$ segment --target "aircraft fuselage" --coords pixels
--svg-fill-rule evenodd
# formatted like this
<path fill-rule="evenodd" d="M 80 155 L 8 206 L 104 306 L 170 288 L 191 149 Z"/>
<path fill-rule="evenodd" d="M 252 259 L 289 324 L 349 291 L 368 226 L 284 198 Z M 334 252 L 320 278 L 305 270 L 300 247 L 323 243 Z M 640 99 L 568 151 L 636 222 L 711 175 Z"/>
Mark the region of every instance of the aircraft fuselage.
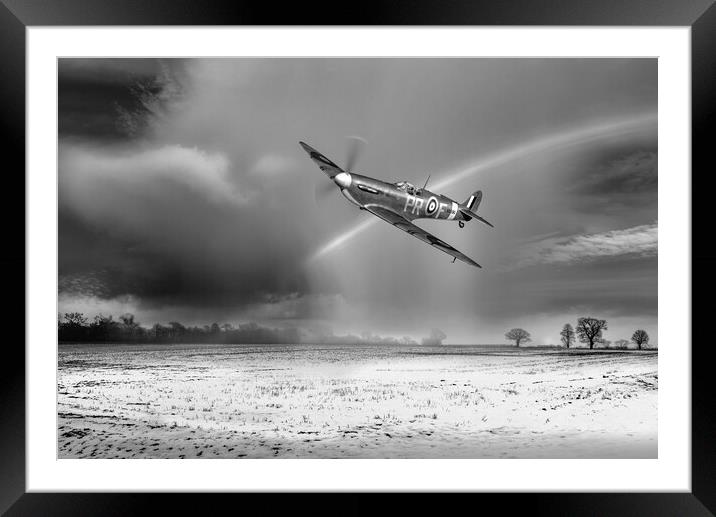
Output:
<path fill-rule="evenodd" d="M 421 189 L 408 184 L 401 186 L 354 173 L 344 173 L 338 175 L 335 179 L 336 183 L 340 186 L 342 194 L 350 201 L 360 207 L 365 207 L 374 205 L 386 207 L 402 215 L 405 219 L 410 220 L 425 218 L 462 221 L 467 220 L 458 208 L 458 203 L 443 195 L 434 193 L 426 189 Z"/>

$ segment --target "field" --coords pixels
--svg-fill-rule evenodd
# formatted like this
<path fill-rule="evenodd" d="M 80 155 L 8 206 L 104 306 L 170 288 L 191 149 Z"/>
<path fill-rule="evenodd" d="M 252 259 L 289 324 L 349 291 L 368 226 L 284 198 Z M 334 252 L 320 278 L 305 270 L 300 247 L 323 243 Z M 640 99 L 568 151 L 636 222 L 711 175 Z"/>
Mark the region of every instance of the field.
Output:
<path fill-rule="evenodd" d="M 298 345 L 60 345 L 58 369 L 58 457 L 63 458 L 602 458 L 657 458 L 658 353 L 651 351 L 600 351 L 467 346 L 409 347 Z"/>

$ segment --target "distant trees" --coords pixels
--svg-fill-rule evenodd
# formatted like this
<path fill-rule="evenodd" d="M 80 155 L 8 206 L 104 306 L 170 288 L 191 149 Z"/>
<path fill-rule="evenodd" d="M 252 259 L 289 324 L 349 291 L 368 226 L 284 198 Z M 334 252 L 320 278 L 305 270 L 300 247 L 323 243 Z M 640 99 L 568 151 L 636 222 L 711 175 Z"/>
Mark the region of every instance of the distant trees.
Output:
<path fill-rule="evenodd" d="M 134 320 L 135 316 L 130 313 L 126 313 L 122 315 L 121 314 L 120 319 L 124 325 L 131 327 L 131 326 L 135 326 L 137 325 Z"/>
<path fill-rule="evenodd" d="M 624 339 L 619 339 L 614 342 L 614 348 L 620 349 L 624 349 L 628 348 L 629 342 L 628 340 Z"/>
<path fill-rule="evenodd" d="M 169 323 L 169 327 L 166 332 L 162 329 L 157 329 L 157 325 L 154 326 L 155 329 L 159 330 L 160 333 L 170 338 L 175 338 L 183 336 L 188 333 L 187 328 L 179 322 L 173 321 Z"/>
<path fill-rule="evenodd" d="M 87 325 L 87 319 L 82 313 L 76 312 L 64 313 L 64 319 L 65 323 L 69 326 L 75 327 L 79 327 Z"/>
<path fill-rule="evenodd" d="M 630 341 L 625 339 L 619 339 L 613 342 L 604 338 L 602 332 L 608 329 L 606 320 L 589 317 L 579 317 L 576 328 L 573 329 L 569 323 L 565 324 L 560 332 L 561 342 L 566 348 L 570 348 L 576 336 L 580 342 L 588 345 L 589 349 L 594 349 L 595 346 L 607 349 L 611 348 L 624 350 L 629 349 Z M 640 329 L 635 331 L 631 338 L 631 342 L 635 343 L 640 351 L 649 341 L 649 336 L 645 330 Z"/>
<path fill-rule="evenodd" d="M 531 338 L 530 333 L 523 329 L 519 328 L 513 328 L 504 335 L 508 340 L 515 341 L 516 346 L 519 347 L 522 342 L 530 342 Z"/>
<path fill-rule="evenodd" d="M 561 338 L 561 342 L 567 347 L 565 348 L 570 348 L 571 344 L 575 341 L 575 333 L 573 328 L 570 323 L 566 323 L 560 333 Z"/>
<path fill-rule="evenodd" d="M 88 320 L 82 313 L 76 312 L 71 312 L 69 313 L 65 313 L 62 318 L 58 322 L 59 329 L 72 340 L 79 340 L 84 339 L 87 333 L 87 326 Z"/>
<path fill-rule="evenodd" d="M 91 339 L 93 338 L 99 341 L 111 341 L 115 339 L 119 336 L 118 325 L 113 319 L 111 315 L 106 317 L 101 314 L 95 316 L 94 320 L 90 327 L 87 338 Z"/>
<path fill-rule="evenodd" d="M 130 340 L 134 340 L 137 338 L 141 337 L 145 330 L 134 320 L 134 315 L 130 313 L 126 313 L 120 316 L 121 323 L 120 326 L 122 334 L 129 336 Z"/>
<path fill-rule="evenodd" d="M 593 349 L 595 342 L 602 340 L 602 331 L 607 329 L 607 321 L 590 317 L 580 317 L 578 320 L 576 330 L 577 335 L 582 343 L 588 343 L 590 349 Z"/>
<path fill-rule="evenodd" d="M 649 341 L 649 337 L 646 331 L 640 329 L 636 330 L 632 336 L 631 340 L 636 344 L 638 349 L 641 350 L 643 345 L 647 345 Z"/>
<path fill-rule="evenodd" d="M 408 337 L 397 338 L 377 336 L 367 333 L 360 337 L 352 335 L 336 335 L 329 331 L 319 331 L 292 327 L 284 328 L 272 328 L 264 327 L 254 322 L 244 323 L 237 326 L 226 323 L 201 326 L 187 326 L 174 320 L 166 325 L 158 323 L 150 327 L 142 327 L 131 313 L 125 313 L 115 321 L 112 316 L 96 315 L 91 324 L 81 312 L 58 315 L 58 338 L 60 342 L 113 343 L 225 343 L 268 344 L 322 343 L 409 345 L 417 345 L 416 341 Z M 439 342 L 447 336 L 441 331 L 435 328 L 431 336 Z"/>

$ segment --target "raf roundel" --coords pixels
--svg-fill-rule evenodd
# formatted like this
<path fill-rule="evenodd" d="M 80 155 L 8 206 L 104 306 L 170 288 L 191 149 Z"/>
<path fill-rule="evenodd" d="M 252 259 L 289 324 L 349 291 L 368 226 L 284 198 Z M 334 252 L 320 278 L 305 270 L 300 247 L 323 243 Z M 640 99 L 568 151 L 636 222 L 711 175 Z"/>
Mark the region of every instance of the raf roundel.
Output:
<path fill-rule="evenodd" d="M 436 213 L 439 206 L 439 204 L 436 197 L 431 197 L 428 201 L 428 202 L 426 206 L 426 215 L 428 216 L 432 216 Z"/>

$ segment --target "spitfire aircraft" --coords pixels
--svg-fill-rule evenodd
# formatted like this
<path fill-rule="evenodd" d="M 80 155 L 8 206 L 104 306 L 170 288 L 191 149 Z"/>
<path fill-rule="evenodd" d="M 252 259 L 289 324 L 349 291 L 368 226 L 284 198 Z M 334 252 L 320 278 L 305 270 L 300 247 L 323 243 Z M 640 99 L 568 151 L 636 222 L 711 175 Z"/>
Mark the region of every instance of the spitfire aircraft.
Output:
<path fill-rule="evenodd" d="M 426 243 L 454 257 L 453 262 L 457 259 L 479 268 L 480 265 L 453 247 L 414 224 L 410 221 L 422 218 L 456 221 L 461 229 L 466 221 L 476 219 L 492 227 L 494 226 L 476 213 L 482 198 L 482 192 L 478 190 L 468 197 L 464 203 L 459 203 L 447 197 L 427 190 L 427 180 L 424 188 L 419 188 L 405 181 L 390 183 L 352 172 L 351 158 L 345 170 L 304 142 L 299 142 L 310 157 L 327 176 L 339 187 L 342 194 L 352 203 Z"/>

